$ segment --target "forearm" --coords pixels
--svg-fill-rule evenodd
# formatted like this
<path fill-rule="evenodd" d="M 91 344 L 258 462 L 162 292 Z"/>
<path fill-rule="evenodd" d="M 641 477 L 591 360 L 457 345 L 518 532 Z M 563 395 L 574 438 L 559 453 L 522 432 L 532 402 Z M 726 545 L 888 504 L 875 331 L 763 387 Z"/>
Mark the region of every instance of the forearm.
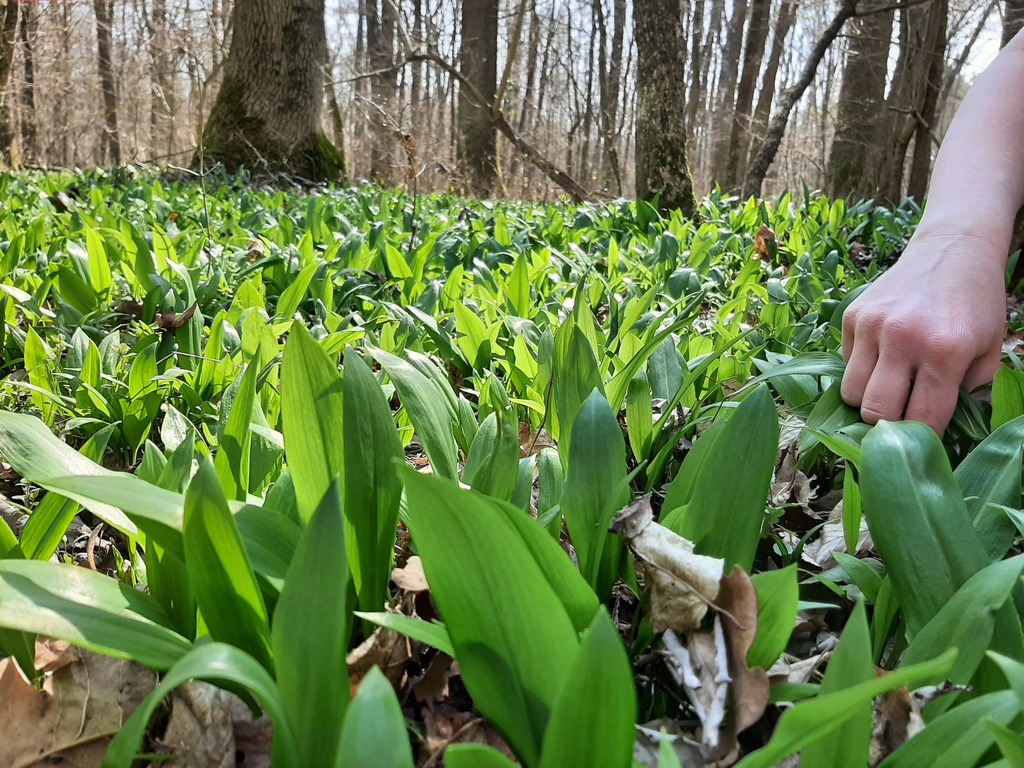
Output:
<path fill-rule="evenodd" d="M 923 236 L 965 236 L 979 239 L 1005 252 L 1009 247 L 1014 216 L 1024 202 L 1024 86 L 1024 34 L 1017 36 L 999 55 L 990 67 L 978 77 L 953 121 L 944 139 L 934 167 L 926 208 L 918 233 Z"/>

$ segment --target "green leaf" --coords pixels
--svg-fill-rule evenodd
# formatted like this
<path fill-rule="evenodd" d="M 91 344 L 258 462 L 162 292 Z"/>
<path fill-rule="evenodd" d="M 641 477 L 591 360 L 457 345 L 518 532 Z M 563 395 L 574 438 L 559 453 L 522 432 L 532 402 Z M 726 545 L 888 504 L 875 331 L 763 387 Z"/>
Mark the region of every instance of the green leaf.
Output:
<path fill-rule="evenodd" d="M 452 744 L 444 750 L 444 765 L 448 768 L 516 768 L 516 764 L 494 748 L 484 744 Z"/>
<path fill-rule="evenodd" d="M 169 628 L 169 622 L 156 600 L 105 575 L 74 566 L 37 561 L 0 559 L 0 626 L 57 638 L 98 653 L 136 661 L 155 670 L 168 669 L 192 647 L 190 641 Z"/>
<path fill-rule="evenodd" d="M 923 628 L 915 634 L 901 662 L 909 665 L 933 657 L 950 647 L 958 648 L 957 662 L 947 677 L 954 683 L 968 684 L 989 648 L 996 622 L 997 611 L 1006 603 L 1024 571 L 1024 554 L 1010 559 L 996 562 L 979 571 L 967 580 Z"/>
<path fill-rule="evenodd" d="M 595 389 L 578 409 L 572 429 L 566 478 L 561 500 L 561 510 L 578 557 L 581 570 L 588 582 L 599 596 L 608 597 L 618 575 L 622 549 L 622 538 L 608 534 L 608 528 L 613 517 L 629 500 L 629 490 L 626 481 L 625 448 L 621 429 L 604 396 Z"/>
<path fill-rule="evenodd" d="M 805 422 L 805 430 L 801 437 L 800 448 L 801 453 L 807 453 L 819 440 L 816 433 L 835 435 L 839 430 L 861 421 L 859 410 L 848 405 L 842 399 L 840 392 L 841 386 L 837 381 L 825 391 L 812 409 Z"/>
<path fill-rule="evenodd" d="M 300 271 L 281 294 L 276 307 L 276 317 L 281 320 L 291 319 L 295 314 L 307 293 L 315 272 L 321 267 L 320 262 L 314 261 Z"/>
<path fill-rule="evenodd" d="M 345 351 L 343 421 L 344 443 L 348 448 L 344 454 L 345 482 L 344 506 L 346 523 L 345 536 L 346 551 L 359 606 L 362 610 L 379 610 L 386 601 L 396 535 L 401 486 L 395 470 L 404 455 L 387 400 L 378 382 L 360 356 L 351 348 Z"/>
<path fill-rule="evenodd" d="M 636 697 L 631 666 L 617 631 L 605 609 L 597 610 L 591 625 L 583 632 L 580 645 L 551 715 L 544 741 L 541 768 L 558 768 L 571 765 L 584 765 L 595 768 L 624 768 L 630 765 L 635 735 L 634 726 L 637 714 Z"/>
<path fill-rule="evenodd" d="M 1024 454 L 1024 417 L 1019 417 L 1001 425 L 987 438 L 970 452 L 953 473 L 966 502 L 968 513 L 990 559 L 1003 558 L 1013 541 L 1015 527 L 1010 519 L 987 505 L 996 504 L 1017 509 L 1021 507 L 1021 473 Z"/>
<path fill-rule="evenodd" d="M 368 350 L 386 371 L 394 385 L 414 427 L 421 444 L 428 457 L 433 471 L 436 475 L 452 480 L 458 480 L 457 450 L 452 428 L 453 421 L 443 396 L 432 381 L 412 364 L 382 350 L 372 348 Z"/>
<path fill-rule="evenodd" d="M 48 560 L 54 554 L 72 522 L 80 509 L 80 505 L 55 493 L 48 493 L 33 511 L 22 532 L 19 543 L 25 559 Z M 101 460 L 109 440 L 116 428 L 113 424 L 100 430 L 90 437 L 80 451 L 83 456 L 91 461 L 97 462 Z"/>
<path fill-rule="evenodd" d="M 344 471 L 343 440 L 338 438 L 344 435 L 342 380 L 337 368 L 300 323 L 294 323 L 285 346 L 281 368 L 282 418 L 287 461 L 294 484 L 301 521 L 308 522 L 335 477 Z"/>
<path fill-rule="evenodd" d="M 651 391 L 646 374 L 641 370 L 630 380 L 626 395 L 626 414 L 627 432 L 631 449 L 635 458 L 638 462 L 646 459 L 650 452 L 653 429 L 653 412 L 651 396 Z"/>
<path fill-rule="evenodd" d="M 445 625 L 438 622 L 430 622 L 407 615 L 384 612 L 365 612 L 355 611 L 354 615 L 364 620 L 393 631 L 430 646 L 454 658 L 455 654 Z"/>
<path fill-rule="evenodd" d="M 519 471 L 519 445 L 518 432 L 510 413 L 491 412 L 480 425 L 466 461 L 461 481 L 480 492 L 504 501 L 509 501 L 515 489 Z"/>
<path fill-rule="evenodd" d="M 862 560 L 848 554 L 834 551 L 833 555 L 842 569 L 846 572 L 850 579 L 861 591 L 867 601 L 873 604 L 877 602 L 883 581 L 883 575 Z"/>
<path fill-rule="evenodd" d="M 859 601 L 855 607 L 843 630 L 839 644 L 830 659 L 819 690 L 819 696 L 844 690 L 872 679 L 876 675 L 871 652 L 871 642 L 864 601 Z M 807 744 L 802 748 L 801 759 L 806 765 L 825 766 L 832 768 L 863 768 L 869 762 L 872 734 L 872 704 L 868 701 L 844 723 L 839 733 Z"/>
<path fill-rule="evenodd" d="M 750 573 L 765 520 L 765 508 L 779 444 L 778 412 L 766 386 L 759 386 L 742 401 L 727 420 L 719 420 L 695 442 L 694 453 L 702 440 L 710 440 L 710 447 L 695 455 L 699 459 L 691 465 L 693 455 L 684 460 L 682 468 L 669 489 L 664 507 L 668 512 L 662 524 L 693 542 L 699 554 L 724 558 L 726 571 L 736 564 Z M 737 467 L 743 467 L 742 482 L 737 482 Z"/>
<path fill-rule="evenodd" d="M 553 436 L 560 445 L 571 445 L 571 429 L 576 419 L 577 411 L 596 388 L 604 395 L 602 379 L 593 347 L 582 330 L 578 328 L 574 319 L 569 319 L 559 329 L 556 335 L 552 398 L 557 424 L 551 423 Z"/>
<path fill-rule="evenodd" d="M 238 380 L 237 389 L 231 402 L 229 413 L 219 438 L 219 446 L 215 461 L 215 466 L 220 483 L 228 498 L 243 501 L 247 498 L 249 483 L 253 413 L 257 390 L 257 376 L 259 367 L 254 359 L 248 365 Z"/>
<path fill-rule="evenodd" d="M 851 717 L 855 717 L 879 695 L 902 686 L 910 686 L 946 673 L 955 661 L 956 651 L 951 649 L 940 657 L 919 665 L 901 667 L 888 675 L 871 679 L 840 691 L 815 697 L 798 703 L 782 715 L 770 741 L 766 746 L 737 763 L 737 768 L 770 768 L 807 745 L 828 736 L 845 725 Z"/>
<path fill-rule="evenodd" d="M 753 643 L 747 655 L 747 666 L 769 669 L 785 650 L 794 628 L 798 609 L 799 593 L 796 564 L 783 569 L 756 574 L 751 578 L 757 594 L 758 606 L 757 632 Z"/>
<path fill-rule="evenodd" d="M 270 647 L 270 631 L 267 611 L 239 533 L 211 462 L 204 458 L 186 493 L 183 532 L 186 565 L 199 609 L 213 639 L 236 646 L 258 660 L 269 670 L 273 669 Z"/>
<path fill-rule="evenodd" d="M 371 765 L 377 768 L 413 768 L 414 762 L 402 711 L 392 686 L 375 665 L 363 679 L 348 711 L 341 734 L 341 746 L 339 754 L 338 768 L 363 768 Z M 327 763 L 307 763 L 307 765 L 331 765 Z"/>
<path fill-rule="evenodd" d="M 1012 768 L 1024 768 L 1024 735 L 1010 729 L 990 719 L 988 725 L 1000 750 Z"/>
<path fill-rule="evenodd" d="M 296 759 L 297 753 L 278 690 L 270 676 L 260 663 L 237 648 L 223 643 L 212 643 L 197 647 L 181 659 L 164 677 L 160 684 L 149 693 L 114 738 L 103 761 L 103 768 L 124 768 L 132 764 L 145 736 L 150 718 L 163 700 L 178 686 L 192 679 L 205 680 L 221 686 L 231 684 L 243 688 L 251 693 L 266 712 L 273 724 L 272 762 L 275 767 L 298 768 L 304 764 Z"/>
<path fill-rule="evenodd" d="M 920 631 L 952 597 L 958 588 L 990 561 L 974 529 L 944 450 L 937 436 L 929 427 L 917 422 L 881 422 L 865 437 L 861 485 L 864 511 L 878 552 L 885 563 L 906 622 L 908 639 Z"/>
<path fill-rule="evenodd" d="M 994 432 L 1005 423 L 1024 415 L 1024 372 L 1014 370 L 1003 365 L 995 375 L 992 387 L 992 414 L 991 427 Z"/>
<path fill-rule="evenodd" d="M 340 732 L 348 699 L 348 672 L 346 661 L 348 642 L 348 568 L 345 555 L 344 526 L 340 482 L 335 478 L 301 536 L 275 610 L 271 640 L 277 680 L 283 705 L 296 741 L 296 757 L 300 765 L 334 766 L 338 758 L 338 740 L 329 736 Z"/>
<path fill-rule="evenodd" d="M 565 558 L 557 544 L 523 514 L 473 492 L 465 492 L 440 478 L 425 476 L 403 467 L 411 533 L 422 559 L 432 594 L 448 630 L 465 682 L 477 708 L 499 729 L 526 765 L 538 765 L 546 725 L 578 647 L 577 631 L 537 558 Z M 532 550 L 512 522 L 513 517 L 523 517 L 538 535 L 531 544 L 545 548 Z"/>
<path fill-rule="evenodd" d="M 1021 713 L 1020 704 L 1011 690 L 1004 690 L 967 701 L 929 722 L 926 728 L 900 747 L 881 763 L 880 768 L 917 768 L 922 765 L 937 768 L 962 768 L 975 765 L 988 751 L 995 741 L 995 735 L 989 727 L 990 722 L 1005 726 Z"/>

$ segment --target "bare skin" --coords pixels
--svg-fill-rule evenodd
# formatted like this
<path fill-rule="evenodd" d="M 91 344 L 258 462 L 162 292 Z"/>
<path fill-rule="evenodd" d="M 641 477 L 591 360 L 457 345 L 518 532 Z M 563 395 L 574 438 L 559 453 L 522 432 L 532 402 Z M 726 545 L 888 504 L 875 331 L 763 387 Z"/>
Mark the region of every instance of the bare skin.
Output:
<path fill-rule="evenodd" d="M 843 318 L 843 352 L 848 364 L 841 391 L 845 402 L 859 408 L 865 422 L 906 419 L 924 422 L 941 435 L 952 417 L 961 383 L 970 390 L 991 380 L 999 365 L 1006 323 L 1004 276 L 1015 214 L 1024 203 L 1024 98 L 1020 96 L 1024 78 L 1024 33 L 1018 34 L 973 85 L 944 139 L 935 163 L 925 211 L 919 226 L 900 259 L 849 307 Z"/>

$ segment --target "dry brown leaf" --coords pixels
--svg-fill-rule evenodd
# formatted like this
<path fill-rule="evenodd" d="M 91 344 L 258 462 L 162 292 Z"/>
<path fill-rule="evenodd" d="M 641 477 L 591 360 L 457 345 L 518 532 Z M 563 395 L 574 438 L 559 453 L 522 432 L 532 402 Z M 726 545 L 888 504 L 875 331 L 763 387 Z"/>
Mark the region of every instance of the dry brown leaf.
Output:
<path fill-rule="evenodd" d="M 756 636 L 758 607 L 756 591 L 750 578 L 741 568 L 734 566 L 732 573 L 722 580 L 719 601 L 729 654 L 729 668 L 733 681 L 731 694 L 733 734 L 738 734 L 755 724 L 762 716 L 768 703 L 770 695 L 770 685 L 767 672 L 759 668 L 749 668 L 746 662 L 747 656 Z"/>
<path fill-rule="evenodd" d="M 871 766 L 876 765 L 921 730 L 924 726 L 920 711 L 905 689 L 901 688 L 882 695 L 876 700 L 874 710 L 874 723 L 871 748 Z"/>
<path fill-rule="evenodd" d="M 659 753 L 661 742 L 666 739 L 671 745 L 681 765 L 690 768 L 700 768 L 710 765 L 699 743 L 695 734 L 683 728 L 679 722 L 666 718 L 661 718 L 636 726 L 636 740 L 634 746 L 634 760 L 645 768 L 656 768 L 659 763 Z M 727 766 L 733 763 L 725 761 L 716 761 L 716 766 Z"/>
<path fill-rule="evenodd" d="M 204 682 L 192 681 L 178 687 L 171 696 L 171 713 L 167 728 L 161 741 L 161 751 L 173 755 L 173 759 L 163 764 L 177 768 L 231 768 L 239 764 L 261 768 L 270 768 L 270 754 L 272 735 L 272 725 L 265 715 L 255 719 L 248 707 L 235 695 Z"/>
<path fill-rule="evenodd" d="M 709 607 L 717 598 L 724 569 L 724 560 L 694 554 L 693 543 L 653 521 L 649 496 L 644 496 L 629 505 L 617 515 L 612 524 L 612 530 L 623 534 L 644 571 L 649 597 L 649 618 L 656 633 L 668 630 L 683 632 L 699 627 Z"/>
<path fill-rule="evenodd" d="M 347 659 L 349 673 L 351 694 L 354 696 L 360 682 L 373 666 L 377 666 L 396 690 L 400 690 L 404 681 L 406 664 L 411 657 L 411 648 L 409 639 L 393 631 L 380 627 L 368 638 L 356 648 L 349 652 Z"/>
<path fill-rule="evenodd" d="M 418 702 L 435 702 L 443 700 L 448 696 L 449 690 L 448 682 L 453 673 L 454 659 L 443 652 L 437 652 L 431 660 L 426 671 L 413 687 L 415 697 Z"/>
<path fill-rule="evenodd" d="M 48 665 L 57 665 L 56 670 L 46 676 L 42 690 L 37 691 L 22 674 L 11 658 L 0 660 L 0 755 L 0 768 L 32 768 L 45 765 L 98 766 L 113 736 L 156 683 L 156 674 L 138 664 L 79 650 L 71 654 L 54 646 L 44 658 Z"/>
<path fill-rule="evenodd" d="M 552 437 L 548 431 L 542 427 L 541 430 L 533 431 L 529 424 L 521 422 L 518 427 L 518 437 L 519 441 L 521 458 L 525 458 L 529 456 L 538 454 L 545 448 L 555 448 L 555 443 Z"/>
<path fill-rule="evenodd" d="M 818 536 L 806 543 L 801 553 L 802 559 L 817 566 L 824 571 L 839 565 L 833 555 L 836 552 L 847 553 L 842 517 L 842 502 L 840 501 L 830 514 L 829 519 L 821 529 Z M 862 517 L 858 534 L 857 551 L 854 555 L 867 552 L 873 549 L 873 542 L 865 519 Z"/>
<path fill-rule="evenodd" d="M 412 593 L 424 592 L 429 589 L 422 563 L 421 557 L 413 555 L 409 558 L 403 568 L 396 568 L 392 571 L 391 579 L 400 589 Z"/>
<path fill-rule="evenodd" d="M 775 246 L 775 240 L 776 236 L 774 231 L 766 225 L 762 225 L 759 229 L 755 236 L 754 249 L 759 258 L 763 261 L 771 263 L 772 259 L 769 248 Z"/>

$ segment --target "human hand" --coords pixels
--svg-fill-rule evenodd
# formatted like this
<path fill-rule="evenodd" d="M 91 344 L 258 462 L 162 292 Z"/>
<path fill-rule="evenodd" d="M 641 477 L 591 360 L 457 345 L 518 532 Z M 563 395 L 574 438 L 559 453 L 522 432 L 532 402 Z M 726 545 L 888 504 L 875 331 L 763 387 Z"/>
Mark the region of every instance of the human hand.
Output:
<path fill-rule="evenodd" d="M 872 424 L 880 420 L 914 420 L 926 423 L 941 436 L 953 415 L 961 382 L 970 390 L 991 380 L 999 365 L 1006 320 L 1004 273 L 1005 248 L 975 236 L 913 237 L 901 259 L 848 307 L 843 318 L 843 353 L 848 363 L 840 391 L 845 402 L 860 409 L 863 420 Z"/>

